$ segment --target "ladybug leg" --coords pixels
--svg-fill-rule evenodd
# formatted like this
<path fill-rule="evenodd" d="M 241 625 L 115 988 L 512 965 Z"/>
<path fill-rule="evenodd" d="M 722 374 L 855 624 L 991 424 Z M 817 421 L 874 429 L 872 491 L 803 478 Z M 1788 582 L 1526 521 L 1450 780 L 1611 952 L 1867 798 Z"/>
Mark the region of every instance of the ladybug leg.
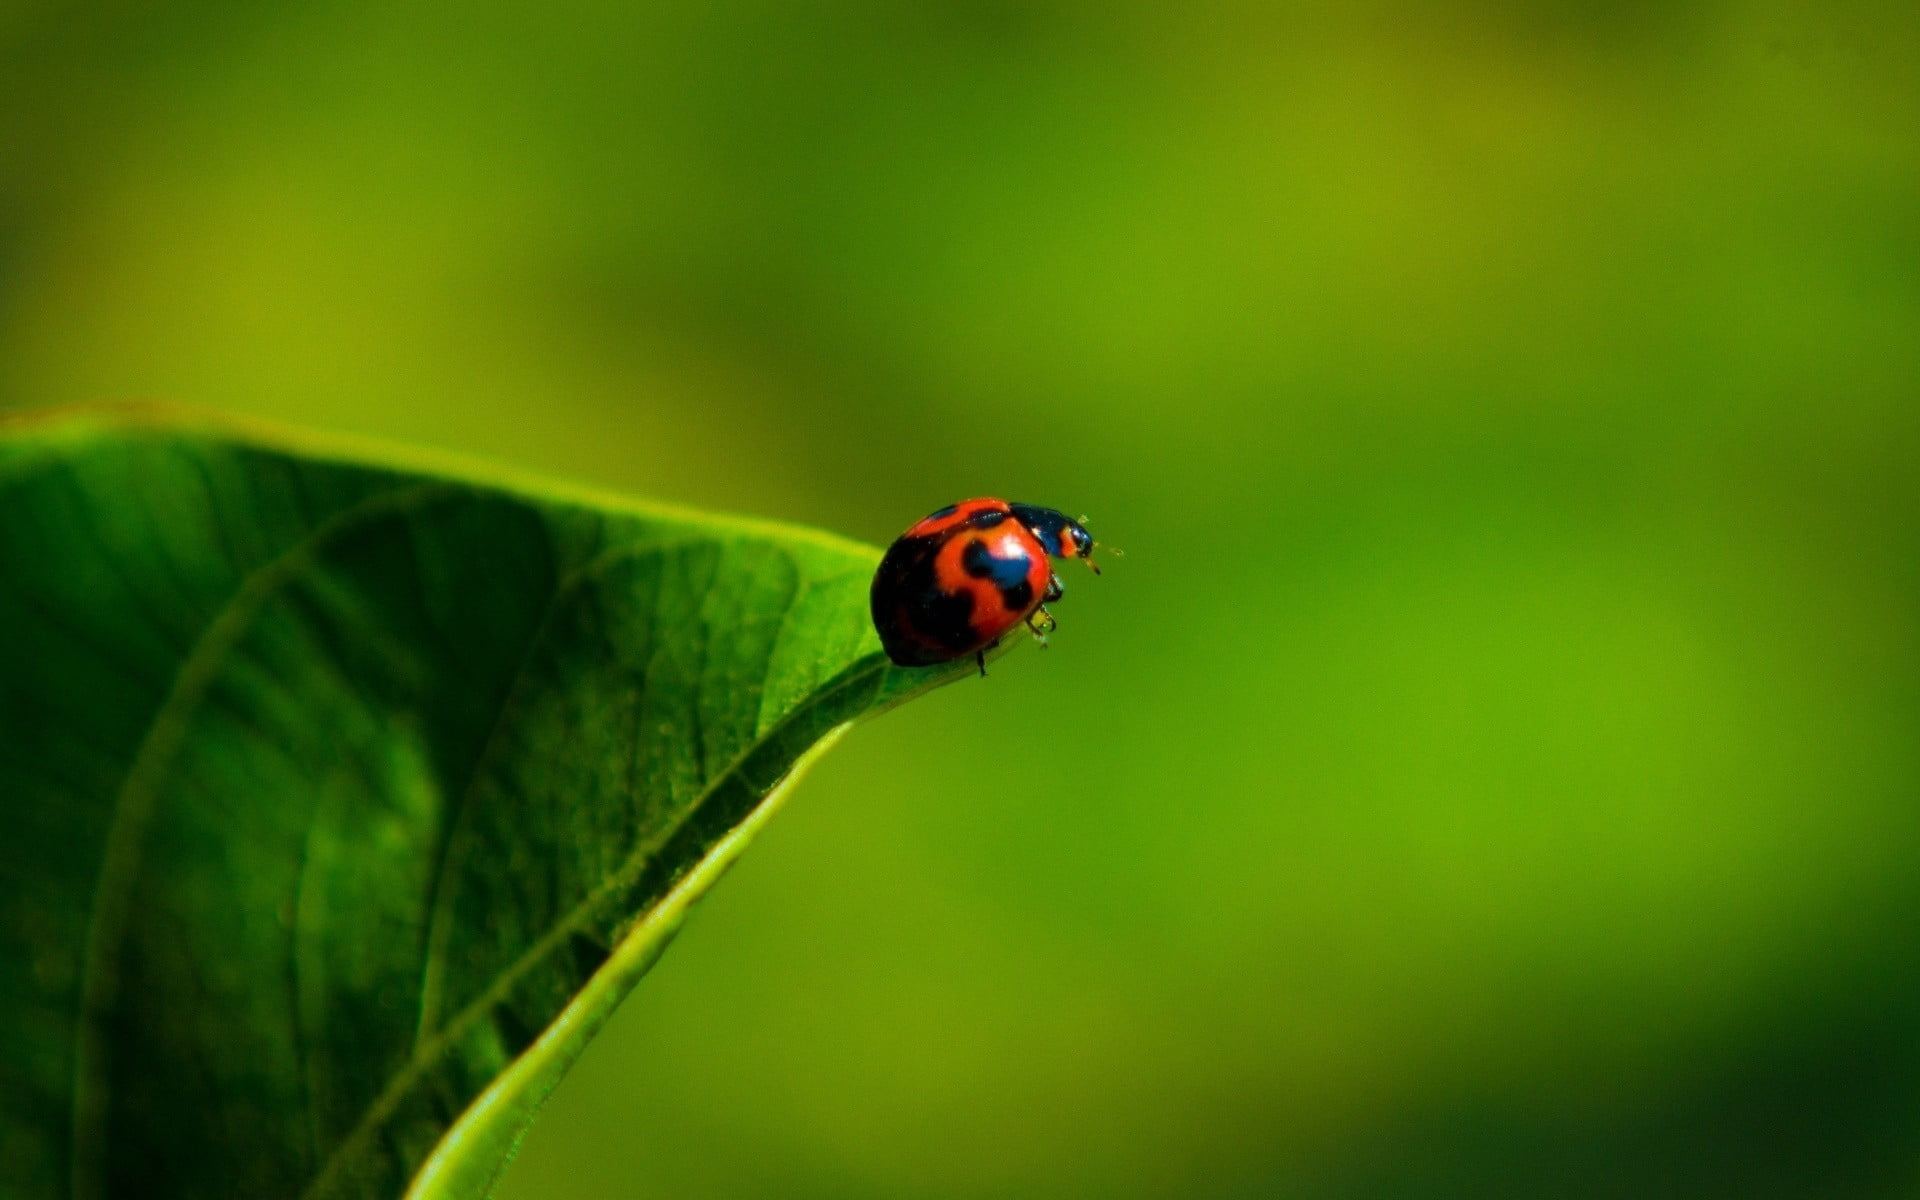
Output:
<path fill-rule="evenodd" d="M 984 678 L 987 674 L 985 667 L 984 649 L 976 651 L 976 656 L 978 667 L 980 677 Z"/>
<path fill-rule="evenodd" d="M 1044 612 L 1044 604 L 1053 602 L 1062 598 L 1064 594 L 1064 585 L 1057 575 L 1050 573 L 1047 589 L 1043 598 L 1042 607 Z"/>
<path fill-rule="evenodd" d="M 1043 603 L 1025 619 L 1031 633 L 1044 649 L 1048 646 L 1048 635 L 1057 628 L 1057 622 Z"/>

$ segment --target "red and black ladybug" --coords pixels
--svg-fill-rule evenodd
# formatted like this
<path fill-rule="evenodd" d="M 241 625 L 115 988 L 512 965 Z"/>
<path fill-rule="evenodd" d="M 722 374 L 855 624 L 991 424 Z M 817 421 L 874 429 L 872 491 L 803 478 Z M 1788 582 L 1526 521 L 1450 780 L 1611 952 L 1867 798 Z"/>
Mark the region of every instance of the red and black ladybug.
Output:
<path fill-rule="evenodd" d="M 1095 542 L 1084 526 L 1053 509 L 983 497 L 945 506 L 911 527 L 890 546 L 877 569 L 871 588 L 871 613 L 889 659 L 903 666 L 932 665 L 974 654 L 984 675 L 985 652 L 1023 621 L 1042 644 L 1056 624 L 1046 606 L 1065 591 L 1049 565 L 1048 557 L 1081 558 L 1098 574 L 1091 557 Z"/>

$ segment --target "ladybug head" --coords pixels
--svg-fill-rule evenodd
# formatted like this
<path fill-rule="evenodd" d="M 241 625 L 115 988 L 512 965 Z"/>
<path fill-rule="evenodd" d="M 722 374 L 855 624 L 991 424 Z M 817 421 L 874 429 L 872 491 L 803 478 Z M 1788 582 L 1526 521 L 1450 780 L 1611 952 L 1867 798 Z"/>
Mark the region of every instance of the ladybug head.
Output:
<path fill-rule="evenodd" d="M 1083 524 L 1068 517 L 1060 511 L 1039 506 L 1014 503 L 1009 506 L 1012 513 L 1042 544 L 1049 554 L 1055 557 L 1084 559 L 1097 575 L 1100 570 L 1091 558 L 1096 542 Z"/>

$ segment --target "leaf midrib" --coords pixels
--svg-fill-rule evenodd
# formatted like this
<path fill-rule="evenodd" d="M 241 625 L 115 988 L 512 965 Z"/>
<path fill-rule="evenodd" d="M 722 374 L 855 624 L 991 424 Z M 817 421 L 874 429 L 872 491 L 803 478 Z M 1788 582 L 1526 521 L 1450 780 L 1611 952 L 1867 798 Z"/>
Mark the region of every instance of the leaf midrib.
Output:
<path fill-rule="evenodd" d="M 553 586 L 520 654 L 515 670 L 501 694 L 501 701 L 486 738 L 479 749 L 454 804 L 447 812 L 448 835 L 435 859 L 430 894 L 426 951 L 422 958 L 422 988 L 415 1034 L 416 1051 L 435 1030 L 438 1014 L 440 982 L 454 910 L 452 888 L 458 866 L 455 843 L 461 839 L 473 795 L 491 756 L 495 753 L 530 665 L 563 604 L 580 586 L 616 564 L 646 555 L 660 554 L 712 540 L 695 537 L 679 537 L 611 547 L 565 575 Z"/>
<path fill-rule="evenodd" d="M 709 780 L 694 801 L 656 835 L 638 844 L 614 871 L 499 974 L 492 983 L 437 1030 L 394 1077 L 351 1131 L 336 1145 L 307 1189 L 301 1193 L 301 1200 L 317 1200 L 333 1182 L 354 1149 L 396 1109 L 409 1090 L 442 1053 L 503 997 L 523 976 L 585 924 L 589 915 L 644 874 L 653 856 L 680 834 L 720 787 L 730 782 L 766 740 L 809 712 L 826 698 L 881 670 L 883 660 L 876 654 L 860 660 L 779 720 L 751 738 L 726 769 Z M 645 918 L 645 910 L 635 914 L 636 920 Z"/>

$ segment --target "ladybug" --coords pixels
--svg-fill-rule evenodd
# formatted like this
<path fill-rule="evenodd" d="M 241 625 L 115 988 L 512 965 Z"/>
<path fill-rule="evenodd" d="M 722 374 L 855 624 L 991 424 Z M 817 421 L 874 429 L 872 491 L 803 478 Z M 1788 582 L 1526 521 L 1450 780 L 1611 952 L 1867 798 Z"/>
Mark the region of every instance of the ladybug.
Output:
<path fill-rule="evenodd" d="M 1022 622 L 1043 645 L 1056 623 L 1045 605 L 1063 596 L 1064 587 L 1049 565 L 1049 557 L 1080 558 L 1099 574 L 1091 556 L 1095 542 L 1083 525 L 1054 509 L 981 497 L 940 508 L 907 530 L 886 551 L 871 586 L 871 613 L 884 649 L 894 664 L 922 667 L 973 655 L 985 675 L 985 652 Z"/>

